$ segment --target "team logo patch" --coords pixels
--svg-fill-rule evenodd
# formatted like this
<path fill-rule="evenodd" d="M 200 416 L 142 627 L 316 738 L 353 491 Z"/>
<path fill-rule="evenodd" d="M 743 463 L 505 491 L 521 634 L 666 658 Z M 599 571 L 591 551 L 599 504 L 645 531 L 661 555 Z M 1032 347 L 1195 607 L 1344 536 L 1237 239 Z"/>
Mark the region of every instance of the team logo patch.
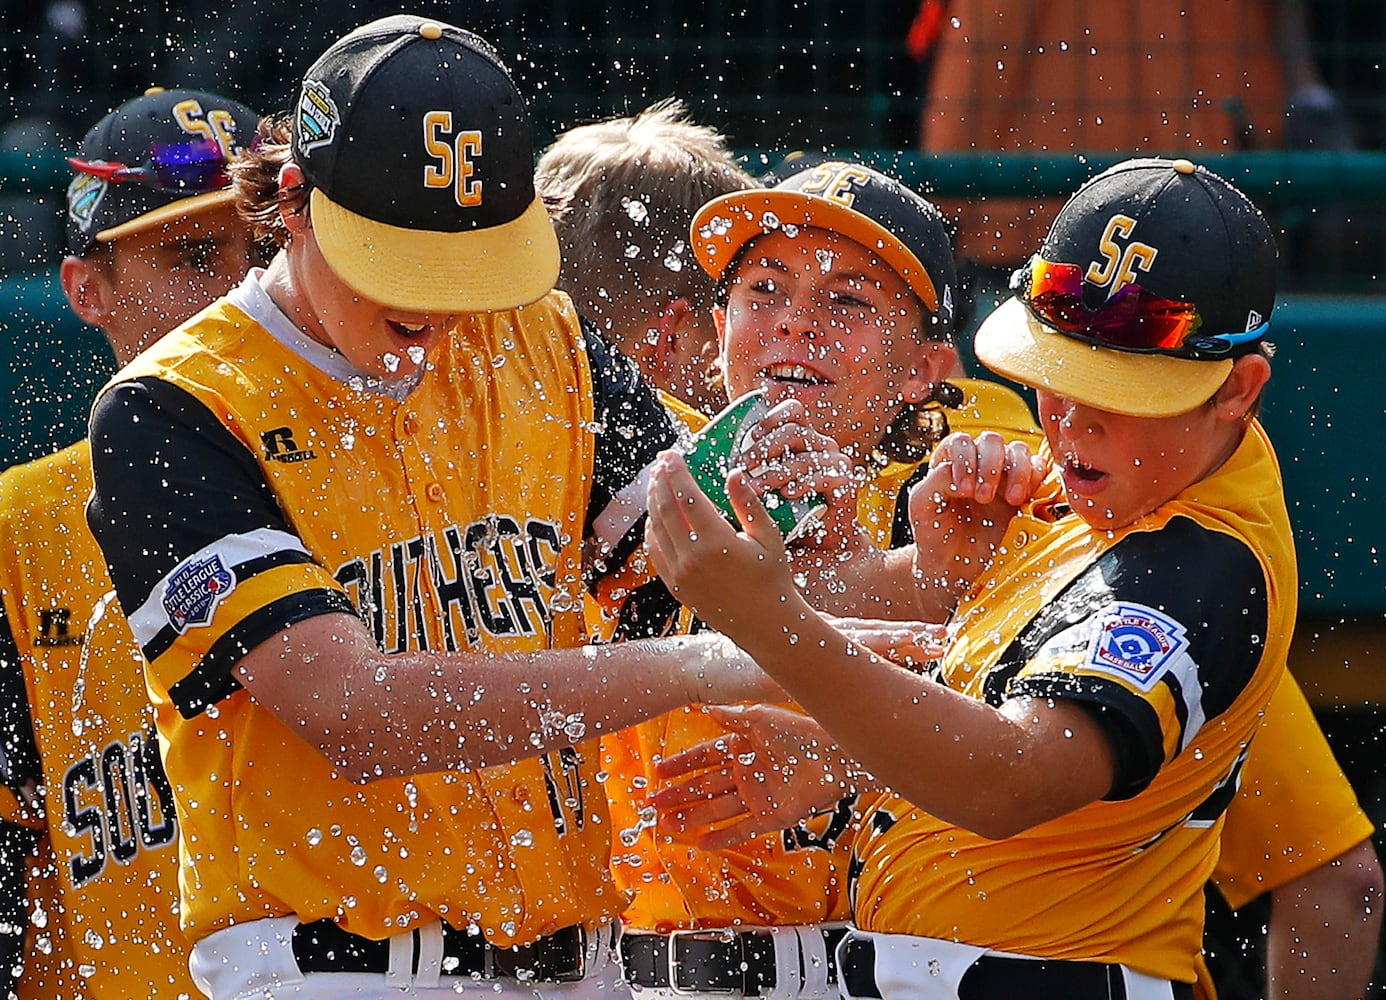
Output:
<path fill-rule="evenodd" d="M 67 190 L 68 215 L 84 232 L 91 228 L 94 216 L 108 189 L 108 183 L 103 179 L 87 174 L 79 173 L 70 184 Z"/>
<path fill-rule="evenodd" d="M 170 622 L 180 634 L 192 627 L 204 627 L 210 624 L 217 605 L 236 587 L 235 576 L 218 555 L 214 554 L 205 558 L 191 560 L 176 569 L 168 579 L 162 599 L 162 604 Z"/>
<path fill-rule="evenodd" d="M 1097 631 L 1089 645 L 1087 665 L 1092 668 L 1133 681 L 1145 690 L 1152 686 L 1172 659 L 1188 647 L 1185 628 L 1178 622 L 1149 607 L 1139 604 L 1118 603 L 1107 611 L 1098 624 Z"/>
<path fill-rule="evenodd" d="M 305 152 L 331 143 L 340 122 L 340 115 L 327 86 L 319 81 L 305 80 L 301 90 L 297 111 L 296 131 L 299 138 L 299 146 Z"/>

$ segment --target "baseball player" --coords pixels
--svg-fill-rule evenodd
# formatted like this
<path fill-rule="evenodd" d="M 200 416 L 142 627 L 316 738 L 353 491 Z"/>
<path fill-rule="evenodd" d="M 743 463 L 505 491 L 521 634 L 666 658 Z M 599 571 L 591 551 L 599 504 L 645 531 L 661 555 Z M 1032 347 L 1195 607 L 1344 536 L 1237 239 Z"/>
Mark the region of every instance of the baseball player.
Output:
<path fill-rule="evenodd" d="M 656 397 L 553 288 L 560 260 L 553 230 L 533 187 L 531 131 L 524 103 L 492 48 L 475 34 L 435 21 L 401 14 L 370 23 L 331 44 L 307 71 L 291 114 L 262 122 L 260 141 L 236 171 L 238 205 L 281 244 L 272 262 L 117 374 L 93 408 L 95 494 L 87 512 L 142 653 L 180 830 L 180 920 L 191 941 L 193 978 L 210 997 L 451 995 L 465 988 L 516 996 L 594 996 L 607 989 L 619 895 L 609 881 L 610 826 L 594 737 L 692 700 L 778 697 L 778 689 L 716 636 L 583 648 L 582 588 L 619 566 L 638 543 L 644 468 L 675 433 Z"/>
<path fill-rule="evenodd" d="M 706 377 L 717 348 L 711 322 L 713 284 L 693 260 L 688 230 L 694 214 L 703 204 L 720 195 L 753 187 L 756 182 L 737 165 L 724 136 L 709 126 L 693 122 L 681 102 L 670 99 L 655 104 L 635 115 L 577 126 L 561 134 L 541 156 L 536 167 L 536 188 L 551 209 L 564 261 L 558 284 L 617 347 L 637 364 L 652 385 L 699 410 L 716 410 L 716 390 Z"/>
<path fill-rule="evenodd" d="M 860 513 L 877 545 L 889 544 L 893 518 L 877 516 L 941 434 L 937 398 L 957 392 L 941 383 L 958 362 L 950 337 L 956 276 L 944 222 L 934 207 L 904 186 L 868 167 L 830 162 L 797 174 L 772 189 L 727 193 L 697 211 L 691 237 L 700 264 L 719 283 L 714 318 L 728 396 L 765 388 L 771 405 L 795 398 L 811 410 L 807 423 L 834 439 L 835 460 L 850 465 L 851 522 Z M 725 993 L 809 998 L 837 996 L 833 951 L 849 915 L 846 886 L 855 797 L 833 803 L 802 824 L 706 853 L 672 841 L 641 818 L 641 788 L 653 778 L 654 761 L 724 732 L 705 713 L 682 709 L 619 733 L 607 741 L 614 827 L 621 834 L 612 865 L 618 885 L 632 895 L 622 947 L 626 978 L 641 994 Z M 726 231 L 725 253 L 709 254 L 701 232 Z"/>
<path fill-rule="evenodd" d="M 1186 161 L 1129 161 L 1091 181 L 1066 205 L 1011 301 L 982 325 L 976 352 L 993 369 L 1036 386 L 1055 477 L 1039 487 L 996 438 L 953 438 L 910 499 L 921 581 L 962 590 L 953 641 L 924 650 L 943 657 L 928 680 L 872 657 L 814 612 L 797 592 L 745 473 L 728 480 L 746 532 L 737 535 L 702 497 L 676 455 L 664 457 L 652 476 L 648 546 L 662 576 L 708 621 L 728 631 L 852 754 L 895 791 L 872 804 L 856 846 L 852 931 L 837 952 L 846 995 L 980 998 L 1021 995 L 1188 997 L 1196 974 L 1203 886 L 1215 863 L 1217 834 L 1259 714 L 1278 681 L 1295 609 L 1293 554 L 1275 460 L 1252 413 L 1270 370 L 1260 346 L 1274 299 L 1274 242 L 1264 220 L 1236 189 Z M 751 584 L 729 608 L 715 583 L 733 572 Z M 1013 515 L 1017 483 L 1033 495 Z M 717 800 L 722 777 L 713 774 L 703 792 Z"/>
<path fill-rule="evenodd" d="M 83 504 L 92 487 L 90 445 L 85 441 L 0 475 L 0 541 L 7 553 L 0 590 L 0 784 L 14 796 L 0 820 L 0 833 L 13 843 L 27 830 L 43 838 L 41 864 L 8 850 L 0 867 L 0 900 L 24 905 L 26 868 L 35 871 L 29 909 L 7 921 L 19 931 L 0 965 L 0 984 L 22 965 L 18 996 L 180 997 L 192 992 L 185 939 L 177 926 L 177 825 L 144 688 L 139 650 L 115 602 L 105 564 L 86 525 Z M 235 101 L 202 91 L 156 89 L 121 105 L 89 130 L 72 160 L 74 176 L 68 190 L 68 250 L 60 270 L 61 284 L 75 313 L 104 332 L 120 363 L 127 363 L 158 336 L 226 292 L 258 258 L 248 229 L 234 214 L 228 169 L 248 144 L 259 116 Z M 22 961 L 17 949 L 27 924 L 31 941 Z"/>

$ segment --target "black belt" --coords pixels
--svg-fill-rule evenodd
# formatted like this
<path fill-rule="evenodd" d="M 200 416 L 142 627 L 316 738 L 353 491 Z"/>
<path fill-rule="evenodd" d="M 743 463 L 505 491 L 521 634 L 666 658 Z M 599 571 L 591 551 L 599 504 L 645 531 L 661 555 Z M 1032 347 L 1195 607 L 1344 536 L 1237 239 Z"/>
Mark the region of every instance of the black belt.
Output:
<path fill-rule="evenodd" d="M 757 996 L 777 986 L 774 940 L 769 930 L 692 930 L 668 934 L 625 934 L 621 940 L 624 977 L 635 988 L 668 988 L 678 992 L 709 993 L 740 993 L 745 996 Z M 846 932 L 841 928 L 821 928 L 827 956 L 827 984 L 832 985 L 838 981 L 834 949 Z M 801 954 L 800 985 L 808 970 L 803 968 Z"/>
<path fill-rule="evenodd" d="M 442 975 L 494 978 L 517 978 L 542 982 L 576 982 L 585 976 L 586 932 L 582 926 L 569 926 L 532 943 L 514 948 L 499 948 L 487 943 L 481 935 L 460 931 L 443 924 Z M 350 972 L 385 973 L 389 971 L 390 940 L 375 940 L 348 932 L 329 919 L 298 925 L 292 935 L 292 951 L 301 972 Z M 411 973 L 419 973 L 419 938 L 416 930 Z"/>
<path fill-rule="evenodd" d="M 1013 1000 L 1017 997 L 1050 997 L 1074 1000 L 1126 1000 L 1125 982 L 1120 965 L 1082 961 L 1018 958 L 984 954 L 968 967 L 959 984 L 957 993 L 959 1000 Z M 869 939 L 853 938 L 844 948 L 842 976 L 846 994 L 851 997 L 882 998 L 875 977 L 875 946 Z M 1193 1000 L 1192 986 L 1182 983 L 1171 983 L 1173 1000 Z M 920 975 L 928 975 L 927 970 L 921 968 Z"/>

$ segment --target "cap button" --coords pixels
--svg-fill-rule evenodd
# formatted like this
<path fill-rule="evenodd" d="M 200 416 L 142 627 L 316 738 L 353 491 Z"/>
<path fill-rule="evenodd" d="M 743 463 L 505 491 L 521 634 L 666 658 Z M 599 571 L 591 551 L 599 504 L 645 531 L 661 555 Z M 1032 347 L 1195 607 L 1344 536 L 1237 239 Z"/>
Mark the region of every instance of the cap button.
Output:
<path fill-rule="evenodd" d="M 144 92 L 144 96 L 153 96 L 164 92 L 165 88 L 158 86 L 153 86 L 148 88 Z"/>
<path fill-rule="evenodd" d="M 1187 159 L 1180 158 L 1173 161 L 1172 166 L 1173 170 L 1179 173 L 1187 175 L 1194 173 L 1196 169 L 1195 164 Z"/>
<path fill-rule="evenodd" d="M 443 32 L 440 24 L 433 22 L 425 22 L 419 26 L 419 34 L 423 37 L 430 40 L 436 40 L 442 37 Z"/>

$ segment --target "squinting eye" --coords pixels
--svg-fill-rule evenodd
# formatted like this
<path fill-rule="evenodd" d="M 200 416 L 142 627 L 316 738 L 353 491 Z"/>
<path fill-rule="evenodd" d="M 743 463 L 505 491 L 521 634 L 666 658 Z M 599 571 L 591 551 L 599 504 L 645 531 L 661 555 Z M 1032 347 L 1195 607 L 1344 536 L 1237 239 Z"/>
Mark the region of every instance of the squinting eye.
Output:
<path fill-rule="evenodd" d="M 874 306 L 869 300 L 853 292 L 833 292 L 829 294 L 830 301 L 847 307 L 874 311 Z"/>
<path fill-rule="evenodd" d="M 206 273 L 212 271 L 220 249 L 214 243 L 197 243 L 185 247 L 177 259 L 174 267 L 182 269 L 191 269 Z"/>
<path fill-rule="evenodd" d="M 763 294 L 773 294 L 779 290 L 775 279 L 768 277 L 753 280 L 749 286 L 752 291 Z"/>

